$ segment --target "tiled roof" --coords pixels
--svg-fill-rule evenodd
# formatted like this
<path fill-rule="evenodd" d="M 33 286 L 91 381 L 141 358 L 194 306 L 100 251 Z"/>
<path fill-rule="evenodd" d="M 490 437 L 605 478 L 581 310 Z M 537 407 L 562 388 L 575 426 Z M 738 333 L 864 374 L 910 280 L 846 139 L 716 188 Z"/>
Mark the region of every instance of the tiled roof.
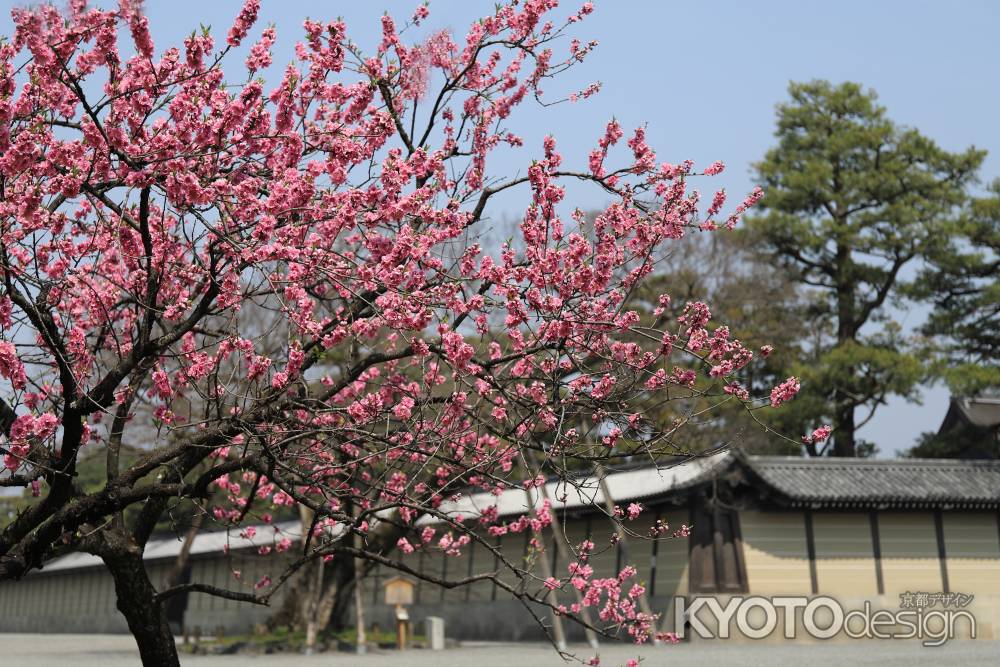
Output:
<path fill-rule="evenodd" d="M 297 542 L 301 535 L 301 525 L 299 521 L 288 521 L 275 524 L 254 526 L 255 534 L 253 538 L 240 536 L 245 529 L 239 529 L 202 532 L 196 535 L 190 550 L 191 555 L 222 552 L 226 548 L 232 551 L 263 546 L 271 546 L 285 536 Z M 43 571 L 67 570 L 103 566 L 103 562 L 100 557 L 88 553 L 74 552 L 52 560 L 45 564 Z M 183 547 L 183 538 L 179 537 L 153 539 L 149 541 L 143 554 L 143 559 L 148 561 L 166 558 L 175 559 Z"/>
<path fill-rule="evenodd" d="M 664 468 L 647 467 L 607 473 L 606 482 L 616 504 L 677 495 L 716 477 L 725 476 L 781 505 L 801 507 L 852 508 L 1000 508 L 1000 461 L 938 459 L 899 459 L 891 460 L 749 456 L 735 451 L 726 451 Z M 530 499 L 523 489 L 507 489 L 499 495 L 476 493 L 443 504 L 440 509 L 453 516 L 476 517 L 487 507 L 496 506 L 499 516 L 517 516 L 538 509 L 542 502 L 542 494 L 532 488 Z M 597 477 L 583 477 L 570 482 L 549 482 L 546 486 L 547 496 L 556 510 L 573 510 L 593 506 L 604 508 L 604 497 Z M 427 516 L 422 523 L 432 523 L 437 519 Z M 727 475 L 734 471 L 743 471 L 738 476 Z"/>
<path fill-rule="evenodd" d="M 981 428 L 992 428 L 1000 424 L 1000 398 L 994 397 L 962 397 L 953 399 L 969 423 Z"/>
<path fill-rule="evenodd" d="M 610 472 L 606 476 L 607 485 L 614 502 L 634 501 L 684 490 L 709 479 L 726 466 L 733 456 L 730 452 L 724 451 L 705 456 L 696 456 L 686 461 L 663 467 L 646 467 Z M 523 489 L 508 489 L 497 495 L 486 493 L 475 493 L 442 504 L 440 510 L 453 516 L 476 517 L 488 507 L 496 506 L 499 516 L 519 516 L 542 507 L 543 498 L 538 489 L 530 490 L 531 502 Z M 570 482 L 554 481 L 546 484 L 546 494 L 555 510 L 572 510 L 590 506 L 604 507 L 605 502 L 599 478 L 589 476 L 575 479 Z M 433 517 L 426 517 L 425 523 L 434 522 Z"/>
<path fill-rule="evenodd" d="M 907 459 L 885 460 L 828 458 L 808 459 L 791 457 L 739 456 L 740 460 L 770 489 L 796 505 L 819 504 L 825 506 L 858 507 L 944 507 L 988 508 L 1000 506 L 1000 461 L 937 459 Z"/>
<path fill-rule="evenodd" d="M 786 505 L 797 507 L 852 508 L 949 508 L 990 509 L 1000 507 L 1000 461 L 933 459 L 902 459 L 890 460 L 749 456 L 738 452 L 724 451 L 663 468 L 646 467 L 607 473 L 607 485 L 616 504 L 682 493 L 714 478 L 742 469 L 742 483 Z M 468 519 L 476 517 L 486 508 L 495 505 L 500 516 L 518 516 L 542 507 L 542 493 L 532 488 L 529 498 L 523 489 L 506 489 L 499 496 L 480 492 L 441 504 L 439 511 Z M 194 539 L 191 554 L 219 552 L 227 545 L 233 550 L 271 544 L 281 537 L 300 538 L 299 522 L 293 521 L 270 526 L 258 526 L 253 540 L 239 536 L 240 530 L 201 533 Z M 548 482 L 546 492 L 556 510 L 604 506 L 604 497 L 597 477 L 582 477 L 571 482 Z M 64 570 L 101 566 L 100 558 L 88 554 L 72 553 L 47 563 L 44 570 Z M 181 539 L 150 540 L 143 558 L 148 560 L 177 557 L 182 545 Z M 423 525 L 437 520 L 428 515 L 419 521 Z"/>

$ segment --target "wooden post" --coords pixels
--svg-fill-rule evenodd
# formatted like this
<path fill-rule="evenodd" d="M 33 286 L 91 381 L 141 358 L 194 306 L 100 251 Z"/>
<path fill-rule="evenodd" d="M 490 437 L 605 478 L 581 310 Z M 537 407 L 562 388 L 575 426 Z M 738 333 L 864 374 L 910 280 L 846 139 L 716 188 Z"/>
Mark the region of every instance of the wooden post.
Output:
<path fill-rule="evenodd" d="M 408 613 L 402 605 L 396 605 L 396 621 L 397 643 L 397 647 L 400 651 L 405 650 L 407 639 Z"/>
<path fill-rule="evenodd" d="M 551 614 L 553 626 L 553 632 L 557 646 L 560 651 L 566 651 L 567 647 L 567 642 L 564 628 L 562 622 L 561 616 L 553 609 Z M 541 562 L 543 577 L 547 579 L 553 576 L 549 560 L 544 556 L 538 560 Z M 554 606 L 558 606 L 558 599 L 555 591 L 550 589 L 545 595 L 549 602 Z M 529 510 L 534 508 L 534 499 L 531 494 L 530 489 L 524 488 Z"/>
<path fill-rule="evenodd" d="M 312 587 L 307 587 L 306 592 L 308 598 L 305 605 L 306 617 L 306 633 L 303 651 L 306 655 L 311 655 L 315 652 L 318 636 L 318 614 L 324 576 L 324 560 L 320 558 L 315 561 L 315 576 Z M 314 512 L 307 506 L 301 504 L 298 506 L 303 536 L 307 535 L 312 527 Z"/>
<path fill-rule="evenodd" d="M 602 465 L 598 463 L 595 466 L 595 472 L 599 479 L 600 488 L 604 498 L 606 511 L 618 534 L 618 547 L 623 556 L 627 556 L 627 534 L 620 522 L 615 520 L 614 511 L 614 500 L 606 480 L 606 472 Z M 653 644 L 657 644 L 660 642 L 656 639 L 657 625 L 647 597 L 644 592 L 638 600 L 641 611 L 650 617 Z"/>
<path fill-rule="evenodd" d="M 572 555 L 568 551 L 568 539 L 552 505 L 546 486 L 544 484 L 540 487 L 542 499 L 549 501 L 550 522 L 553 535 L 553 543 L 556 550 L 565 562 L 569 564 Z M 571 586 L 576 602 L 580 604 L 580 614 L 584 622 L 591 626 L 591 619 L 588 607 L 582 605 L 583 597 L 581 591 L 574 586 Z M 589 627 L 585 627 L 585 632 L 589 645 L 595 649 L 599 649 L 599 641 L 596 633 Z"/>
<path fill-rule="evenodd" d="M 360 558 L 355 558 L 354 562 L 355 574 L 354 595 L 356 622 L 356 653 L 360 655 L 366 654 L 367 650 L 367 640 L 365 630 L 365 626 L 362 583 L 361 573 L 364 566 L 364 561 Z M 363 541 L 360 534 L 355 534 L 354 539 L 355 545 L 360 551 L 363 547 Z"/>

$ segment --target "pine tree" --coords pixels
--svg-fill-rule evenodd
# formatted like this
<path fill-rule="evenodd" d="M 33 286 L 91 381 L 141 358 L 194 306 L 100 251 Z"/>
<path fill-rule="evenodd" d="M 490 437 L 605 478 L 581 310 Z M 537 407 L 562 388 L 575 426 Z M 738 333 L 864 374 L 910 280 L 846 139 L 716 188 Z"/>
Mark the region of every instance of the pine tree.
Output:
<path fill-rule="evenodd" d="M 915 295 L 929 299 L 935 307 L 921 331 L 933 338 L 942 375 L 954 394 L 973 395 L 1000 390 L 1000 282 L 997 278 L 1000 273 L 1000 179 L 990 185 L 987 196 L 972 199 L 966 214 L 960 218 L 954 233 L 933 249 L 928 258 L 929 265 L 915 286 Z"/>
<path fill-rule="evenodd" d="M 824 80 L 789 85 L 790 100 L 777 108 L 777 143 L 755 167 L 757 179 L 766 192 L 760 214 L 749 222 L 750 231 L 780 264 L 795 271 L 798 280 L 813 291 L 817 300 L 816 318 L 827 326 L 827 334 L 817 345 L 813 361 L 800 373 L 818 411 L 817 420 L 830 419 L 834 425 L 833 455 L 854 457 L 861 449 L 855 435 L 891 394 L 915 399 L 917 386 L 928 370 L 925 362 L 886 314 L 886 308 L 905 288 L 908 265 L 926 255 L 951 232 L 957 210 L 966 198 L 966 188 L 986 154 L 974 148 L 952 154 L 915 130 L 896 125 L 877 102 L 875 93 L 853 82 L 834 85 Z"/>

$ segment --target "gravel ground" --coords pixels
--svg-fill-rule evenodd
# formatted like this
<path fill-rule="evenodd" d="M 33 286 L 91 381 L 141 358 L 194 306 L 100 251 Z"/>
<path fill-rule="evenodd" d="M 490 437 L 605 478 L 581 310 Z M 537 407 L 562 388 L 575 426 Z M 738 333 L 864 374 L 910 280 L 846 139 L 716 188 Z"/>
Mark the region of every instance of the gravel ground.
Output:
<path fill-rule="evenodd" d="M 956 641 L 937 648 L 924 648 L 919 643 L 886 640 L 848 643 L 780 645 L 759 643 L 723 644 L 702 643 L 660 647 L 643 647 L 644 665 L 651 667 L 661 665 L 679 666 L 710 665 L 717 667 L 756 665 L 817 667 L 849 665 L 915 666 L 924 665 L 961 665 L 965 667 L 994 667 L 1000 663 L 1000 641 Z M 549 647 L 538 644 L 493 644 L 481 643 L 439 652 L 411 650 L 402 655 L 392 651 L 382 651 L 363 656 L 340 653 L 330 653 L 313 656 L 287 655 L 249 656 L 185 656 L 181 660 L 186 667 L 218 666 L 243 667 L 243 663 L 281 667 L 440 667 L 444 665 L 468 667 L 532 667 L 564 664 Z M 140 664 L 131 637 L 120 635 L 50 635 L 4 634 L 0 636 L 0 665 L 29 664 L 33 667 L 115 667 Z M 605 666 L 621 665 L 637 653 L 634 647 L 607 644 L 599 653 Z M 586 646 L 574 646 L 578 656 L 589 656 L 593 653 Z"/>

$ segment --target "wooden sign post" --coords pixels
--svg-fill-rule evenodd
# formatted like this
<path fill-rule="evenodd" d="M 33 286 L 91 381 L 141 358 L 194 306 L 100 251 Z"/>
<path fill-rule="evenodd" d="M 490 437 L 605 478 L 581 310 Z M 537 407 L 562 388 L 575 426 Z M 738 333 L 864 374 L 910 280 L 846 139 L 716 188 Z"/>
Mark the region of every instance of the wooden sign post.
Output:
<path fill-rule="evenodd" d="M 415 586 L 413 582 L 403 577 L 394 577 L 384 583 L 385 601 L 386 605 L 395 605 L 397 639 L 397 646 L 399 650 L 404 650 L 407 642 L 407 631 L 409 616 L 405 606 L 413 603 Z"/>

